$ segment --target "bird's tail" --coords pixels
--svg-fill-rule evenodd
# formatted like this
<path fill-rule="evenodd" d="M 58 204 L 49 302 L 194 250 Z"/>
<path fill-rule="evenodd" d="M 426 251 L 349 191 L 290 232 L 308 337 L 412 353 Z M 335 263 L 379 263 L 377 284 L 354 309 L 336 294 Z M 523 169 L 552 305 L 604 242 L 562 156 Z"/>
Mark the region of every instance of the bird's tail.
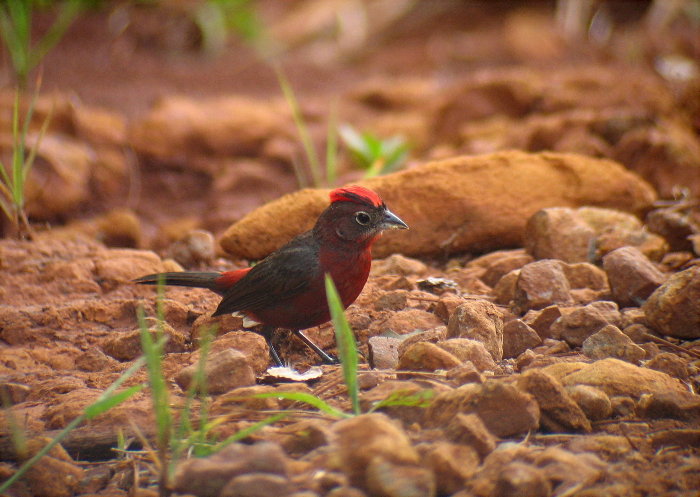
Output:
<path fill-rule="evenodd" d="M 222 291 L 221 285 L 217 284 L 217 279 L 221 277 L 222 273 L 214 272 L 167 272 L 147 275 L 134 280 L 134 283 L 155 285 L 160 284 L 179 286 L 202 288 L 208 289 L 218 293 Z"/>

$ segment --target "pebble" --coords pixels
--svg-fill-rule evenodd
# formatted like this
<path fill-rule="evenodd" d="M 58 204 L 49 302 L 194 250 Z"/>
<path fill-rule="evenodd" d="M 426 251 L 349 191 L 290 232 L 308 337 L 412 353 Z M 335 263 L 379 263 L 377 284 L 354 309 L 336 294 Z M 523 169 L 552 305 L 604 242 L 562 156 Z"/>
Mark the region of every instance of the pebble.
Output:
<path fill-rule="evenodd" d="M 368 339 L 369 363 L 373 369 L 396 369 L 399 361 L 399 347 L 402 342 L 401 338 L 379 336 L 375 336 Z"/>
<path fill-rule="evenodd" d="M 496 448 L 497 438 L 488 430 L 479 416 L 472 413 L 467 414 L 457 413 L 448 423 L 446 429 L 445 434 L 449 440 L 457 444 L 465 445 L 473 448 L 482 460 L 484 458 Z"/>
<path fill-rule="evenodd" d="M 480 463 L 480 457 L 471 446 L 446 442 L 436 442 L 421 450 L 424 462 L 432 471 L 435 476 L 436 488 L 438 495 L 450 495 L 464 488 L 466 484 L 476 471 Z"/>
<path fill-rule="evenodd" d="M 450 353 L 462 363 L 469 361 L 480 371 L 495 371 L 497 366 L 491 355 L 483 343 L 467 338 L 452 338 L 447 340 L 441 341 L 435 345 Z"/>
<path fill-rule="evenodd" d="M 687 362 L 677 355 L 669 352 L 661 352 L 647 362 L 645 363 L 645 367 L 658 371 L 664 372 L 669 375 L 684 381 L 688 380 L 690 374 L 688 367 Z"/>
<path fill-rule="evenodd" d="M 570 396 L 560 382 L 550 375 L 538 369 L 531 369 L 518 377 L 516 381 L 518 388 L 534 396 L 540 408 L 540 423 L 542 428 L 550 432 L 583 432 L 587 433 L 591 431 L 591 426 L 590 422 L 581 408 Z"/>
<path fill-rule="evenodd" d="M 609 418 L 612 413 L 612 407 L 610 399 L 606 393 L 598 388 L 581 384 L 579 385 L 566 386 L 566 390 L 570 396 L 579 406 L 589 420 L 596 421 Z"/>
<path fill-rule="evenodd" d="M 503 336 L 503 358 L 515 358 L 527 350 L 536 347 L 542 343 L 542 340 L 535 329 L 520 319 L 514 319 L 504 323 Z"/>
<path fill-rule="evenodd" d="M 693 339 L 700 338 L 700 298 L 700 266 L 696 266 L 674 274 L 662 285 L 654 291 L 642 307 L 650 326 L 664 335 L 685 339 Z"/>
<path fill-rule="evenodd" d="M 584 354 L 593 359 L 616 358 L 638 365 L 640 361 L 645 358 L 646 352 L 643 348 L 637 345 L 625 334 L 613 325 L 607 325 L 583 341 L 582 350 Z"/>
<path fill-rule="evenodd" d="M 402 370 L 425 371 L 447 370 L 460 365 L 462 361 L 449 352 L 430 342 L 418 342 L 410 346 L 399 356 L 398 369 Z"/>
<path fill-rule="evenodd" d="M 666 279 L 665 275 L 643 254 L 636 247 L 622 247 L 607 254 L 603 259 L 603 266 L 610 283 L 613 299 L 622 307 L 640 306 Z"/>
<path fill-rule="evenodd" d="M 527 264 L 521 268 L 516 282 L 513 300 L 516 308 L 520 313 L 533 309 L 540 309 L 555 304 L 570 304 L 574 302 L 571 292 L 571 287 L 563 269 L 564 265 L 562 261 L 551 259 L 545 259 Z"/>
<path fill-rule="evenodd" d="M 245 355 L 235 349 L 230 349 L 211 354 L 207 359 L 204 369 L 207 391 L 211 394 L 219 394 L 224 393 L 237 387 L 255 385 L 255 374 Z M 196 375 L 200 364 L 196 363 L 183 369 L 175 376 L 175 380 L 182 390 L 186 392 Z"/>
<path fill-rule="evenodd" d="M 566 343 L 572 347 L 582 347 L 584 340 L 608 324 L 618 325 L 620 321 L 620 315 L 617 305 L 613 302 L 599 301 L 577 308 L 563 315 L 553 323 L 550 328 L 550 332 L 553 338 L 560 338 L 566 341 Z"/>
<path fill-rule="evenodd" d="M 447 338 L 468 338 L 476 340 L 482 343 L 495 361 L 501 360 L 503 356 L 503 313 L 498 307 L 489 301 L 478 299 L 471 299 L 456 308 L 449 320 L 447 331 Z"/>
<path fill-rule="evenodd" d="M 402 464 L 376 456 L 371 459 L 367 468 L 367 488 L 371 497 L 436 497 L 435 477 L 431 469 L 415 464 L 410 465 Z"/>

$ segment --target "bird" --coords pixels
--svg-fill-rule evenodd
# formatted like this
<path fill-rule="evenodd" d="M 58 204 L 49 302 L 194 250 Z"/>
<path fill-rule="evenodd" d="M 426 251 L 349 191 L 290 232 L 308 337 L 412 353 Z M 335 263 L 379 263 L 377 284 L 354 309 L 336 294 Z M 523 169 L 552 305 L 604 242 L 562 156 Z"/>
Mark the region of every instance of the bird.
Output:
<path fill-rule="evenodd" d="M 172 272 L 151 274 L 133 280 L 139 284 L 159 284 L 203 288 L 213 291 L 223 297 L 212 316 L 240 313 L 263 326 L 258 332 L 266 339 L 272 361 L 278 366 L 284 365 L 272 342 L 275 331 L 280 328 L 289 329 L 317 354 L 324 363 L 334 364 L 338 361 L 311 341 L 302 330 L 323 324 L 331 319 L 325 291 L 325 275 L 329 274 L 335 284 L 344 309 L 352 304 L 360 294 L 368 278 L 372 261 L 371 248 L 385 230 L 408 229 L 408 225 L 389 209 L 377 193 L 362 186 L 353 185 L 335 189 L 330 192 L 330 204 L 320 215 L 312 229 L 299 235 L 251 267 L 223 272 Z"/>

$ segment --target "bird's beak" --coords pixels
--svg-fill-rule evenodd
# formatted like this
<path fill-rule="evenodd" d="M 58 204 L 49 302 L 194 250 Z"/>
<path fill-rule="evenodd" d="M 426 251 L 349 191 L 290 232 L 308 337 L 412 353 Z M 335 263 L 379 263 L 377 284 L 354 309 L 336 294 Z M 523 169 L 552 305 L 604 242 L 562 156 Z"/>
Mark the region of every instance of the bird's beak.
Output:
<path fill-rule="evenodd" d="M 397 216 L 389 210 L 387 208 L 384 212 L 384 216 L 381 223 L 380 227 L 384 230 L 389 229 L 409 229 L 408 225 L 404 222 Z"/>

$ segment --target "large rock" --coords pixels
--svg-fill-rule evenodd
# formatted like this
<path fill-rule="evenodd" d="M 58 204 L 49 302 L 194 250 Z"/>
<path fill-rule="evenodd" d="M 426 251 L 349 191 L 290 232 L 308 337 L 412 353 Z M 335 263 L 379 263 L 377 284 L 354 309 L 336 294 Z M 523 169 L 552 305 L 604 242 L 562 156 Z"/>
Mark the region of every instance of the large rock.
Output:
<path fill-rule="evenodd" d="M 672 276 L 650 296 L 642 308 L 650 325 L 655 329 L 663 334 L 680 338 L 693 339 L 700 337 L 700 291 L 700 267 L 697 266 L 677 273 Z"/>
<path fill-rule="evenodd" d="M 380 257 L 396 252 L 411 255 L 505 248 L 521 244 L 527 219 L 541 208 L 556 206 L 596 205 L 636 212 L 648 207 L 655 198 L 655 193 L 646 183 L 614 162 L 576 155 L 544 152 L 536 154 L 509 151 L 474 157 L 461 157 L 433 162 L 394 174 L 365 180 L 362 184 L 377 191 L 387 203 L 412 229 L 406 233 L 389 233 L 376 244 L 375 255 Z M 319 214 L 328 204 L 328 190 L 302 190 L 283 197 L 259 208 L 229 228 L 221 239 L 221 246 L 230 254 L 251 259 L 261 259 L 299 233 L 310 228 Z"/>
<path fill-rule="evenodd" d="M 617 359 L 609 358 L 589 364 L 578 362 L 560 363 L 545 367 L 542 371 L 556 377 L 564 386 L 587 385 L 599 388 L 610 396 L 629 396 L 637 399 L 646 393 L 659 394 L 670 392 L 686 394 L 687 390 L 681 382 L 661 372 L 639 367 Z"/>

